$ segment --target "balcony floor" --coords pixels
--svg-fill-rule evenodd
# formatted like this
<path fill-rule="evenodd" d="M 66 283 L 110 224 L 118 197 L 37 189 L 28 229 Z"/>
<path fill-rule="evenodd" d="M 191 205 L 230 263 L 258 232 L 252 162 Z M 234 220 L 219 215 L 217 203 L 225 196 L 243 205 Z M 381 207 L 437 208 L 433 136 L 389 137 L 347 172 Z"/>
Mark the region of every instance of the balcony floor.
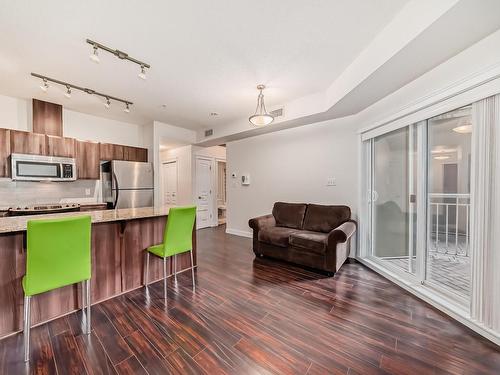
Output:
<path fill-rule="evenodd" d="M 441 253 L 431 252 L 428 261 L 428 279 L 439 285 L 444 287 L 464 297 L 468 298 L 470 295 L 470 257 L 452 255 Z M 406 270 L 408 269 L 408 258 L 394 258 L 385 260 L 384 261 L 396 266 L 399 268 Z M 415 257 L 413 263 L 415 268 Z"/>

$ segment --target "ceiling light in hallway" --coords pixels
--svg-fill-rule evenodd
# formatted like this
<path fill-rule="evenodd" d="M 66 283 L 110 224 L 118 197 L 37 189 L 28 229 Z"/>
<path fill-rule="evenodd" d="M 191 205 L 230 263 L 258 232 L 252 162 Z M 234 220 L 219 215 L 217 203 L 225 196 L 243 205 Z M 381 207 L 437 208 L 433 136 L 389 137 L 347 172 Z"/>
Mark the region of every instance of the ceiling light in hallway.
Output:
<path fill-rule="evenodd" d="M 266 126 L 272 123 L 274 119 L 274 117 L 268 113 L 265 107 L 264 100 L 263 90 L 265 89 L 265 85 L 259 84 L 257 88 L 259 92 L 255 114 L 249 117 L 249 121 L 254 125 L 259 127 Z"/>

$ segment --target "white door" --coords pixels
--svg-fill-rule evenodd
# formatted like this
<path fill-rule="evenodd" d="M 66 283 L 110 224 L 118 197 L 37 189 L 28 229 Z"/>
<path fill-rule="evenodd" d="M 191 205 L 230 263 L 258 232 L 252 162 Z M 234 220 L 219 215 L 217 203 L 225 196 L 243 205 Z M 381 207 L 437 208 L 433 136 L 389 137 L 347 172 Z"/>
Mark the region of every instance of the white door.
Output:
<path fill-rule="evenodd" d="M 163 164 L 163 196 L 164 194 L 163 200 L 164 204 L 169 205 L 177 205 L 177 188 L 178 182 L 177 163 L 176 161 L 172 161 Z"/>
<path fill-rule="evenodd" d="M 211 226 L 213 221 L 213 207 L 212 180 L 212 159 L 196 158 L 196 193 L 197 215 L 197 229 Z"/>

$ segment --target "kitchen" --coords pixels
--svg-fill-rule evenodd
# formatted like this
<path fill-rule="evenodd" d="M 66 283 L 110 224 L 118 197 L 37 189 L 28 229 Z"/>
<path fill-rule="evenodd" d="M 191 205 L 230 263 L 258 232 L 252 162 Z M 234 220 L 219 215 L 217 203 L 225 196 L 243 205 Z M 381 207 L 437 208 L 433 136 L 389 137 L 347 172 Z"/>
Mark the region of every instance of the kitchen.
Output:
<path fill-rule="evenodd" d="M 90 215 L 92 224 L 92 263 L 91 300 L 93 304 L 144 286 L 144 249 L 162 242 L 169 207 L 153 207 L 153 166 L 148 160 L 148 148 L 64 137 L 63 107 L 58 104 L 33 99 L 27 101 L 32 115 L 32 131 L 0 128 L 0 282 L 4 287 L 0 289 L 0 339 L 22 330 L 23 291 L 20 283 L 26 268 L 26 231 L 28 221 L 37 218 L 61 218 L 79 215 Z M 80 287 L 75 284 L 41 294 L 33 299 L 31 321 L 35 325 L 52 320 L 81 308 Z M 187 254 L 180 254 L 176 262 L 176 272 L 192 268 L 196 263 L 196 236 L 193 230 L 193 262 Z M 151 261 L 149 282 L 163 278 L 162 261 L 155 257 Z M 173 275 L 174 269 L 170 263 L 167 273 Z"/>

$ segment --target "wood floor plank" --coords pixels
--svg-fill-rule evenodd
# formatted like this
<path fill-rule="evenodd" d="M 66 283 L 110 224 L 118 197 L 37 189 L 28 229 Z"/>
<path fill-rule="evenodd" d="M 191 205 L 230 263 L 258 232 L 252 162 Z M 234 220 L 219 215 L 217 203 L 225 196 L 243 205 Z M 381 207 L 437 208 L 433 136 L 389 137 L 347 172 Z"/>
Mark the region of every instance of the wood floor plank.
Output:
<path fill-rule="evenodd" d="M 193 293 L 190 273 L 178 274 L 177 282 L 172 278 L 168 278 L 168 301 L 163 299 L 163 282 L 157 282 L 92 307 L 92 334 L 84 334 L 84 316 L 81 311 L 32 329 L 31 363 L 24 364 L 22 334 L 0 340 L 0 374 L 46 374 L 87 373 L 92 375 L 111 374 L 292 374 L 309 375 L 332 374 L 419 374 L 500 374 L 500 349 L 496 346 L 364 266 L 356 262 L 347 262 L 333 278 L 292 265 L 263 258 L 256 259 L 251 250 L 252 240 L 229 235 L 221 228 L 198 230 L 198 266 L 195 274 L 197 289 Z"/>
<path fill-rule="evenodd" d="M 54 356 L 58 374 L 63 375 L 67 374 L 69 375 L 88 374 L 77 344 L 75 337 L 67 331 L 62 333 L 51 338 L 53 349 L 55 354 Z"/>

